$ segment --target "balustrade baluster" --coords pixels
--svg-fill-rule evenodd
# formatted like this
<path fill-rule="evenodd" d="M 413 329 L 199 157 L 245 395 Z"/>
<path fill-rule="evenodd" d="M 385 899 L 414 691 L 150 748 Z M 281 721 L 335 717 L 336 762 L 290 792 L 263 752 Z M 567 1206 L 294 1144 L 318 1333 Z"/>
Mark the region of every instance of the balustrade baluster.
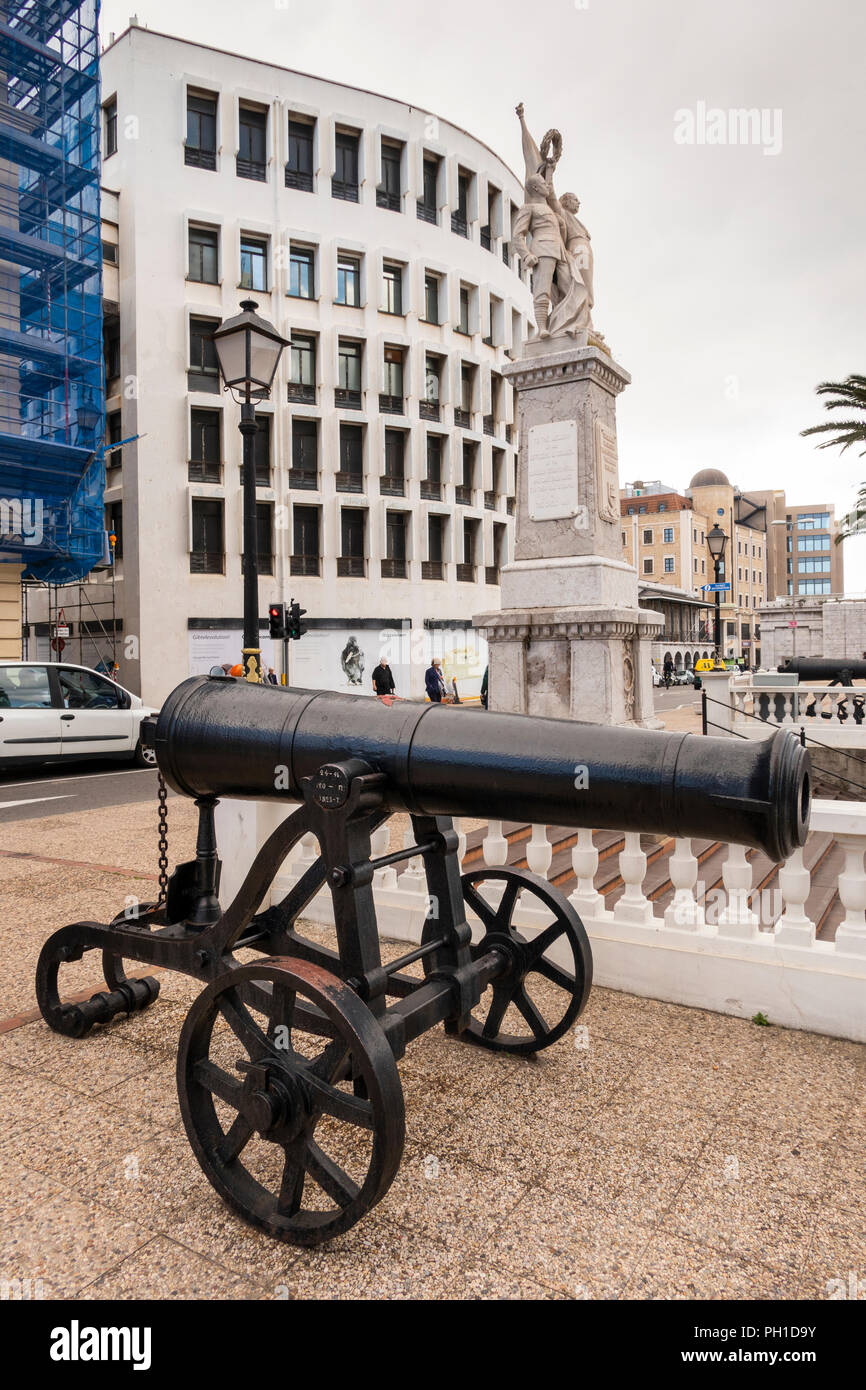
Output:
<path fill-rule="evenodd" d="M 746 939 L 756 937 L 758 933 L 759 919 L 749 906 L 749 896 L 752 884 L 753 872 L 751 863 L 747 859 L 745 846 L 731 844 L 722 871 L 723 880 L 727 894 L 727 903 L 719 914 L 718 925 L 721 934 Z"/>
<path fill-rule="evenodd" d="M 546 878 L 552 861 L 553 849 L 547 837 L 546 825 L 533 825 L 531 837 L 527 847 L 526 856 L 529 869 L 542 877 Z"/>
<path fill-rule="evenodd" d="M 502 821 L 489 821 L 488 826 L 488 831 L 482 843 L 482 852 L 485 865 L 489 867 L 497 867 L 507 863 L 508 855 L 508 842 L 502 832 Z"/>
<path fill-rule="evenodd" d="M 626 832 L 624 848 L 619 855 L 619 869 L 625 885 L 624 894 L 614 909 L 614 917 L 623 921 L 653 926 L 655 920 L 651 904 L 644 895 L 642 886 L 647 867 L 647 858 L 641 847 L 640 834 L 636 832 Z"/>
<path fill-rule="evenodd" d="M 377 858 L 387 854 L 390 850 L 390 825 L 386 822 L 374 831 L 371 836 L 371 843 L 372 857 Z M 393 889 L 397 887 L 397 875 L 395 866 L 391 865 L 375 870 L 373 877 L 373 889 Z"/>
<path fill-rule="evenodd" d="M 864 841 L 862 837 L 839 834 L 837 839 L 845 854 L 845 867 L 838 880 L 839 895 L 846 911 L 845 919 L 837 928 L 835 943 L 838 950 L 866 956 L 866 876 L 863 863 Z"/>
<path fill-rule="evenodd" d="M 779 884 L 785 906 L 784 911 L 775 926 L 774 939 L 783 944 L 812 945 L 815 939 L 815 925 L 806 914 L 804 906 L 811 888 L 811 876 L 804 863 L 802 848 L 798 848 L 786 862 L 779 872 Z"/>
<path fill-rule="evenodd" d="M 594 887 L 594 878 L 599 864 L 599 853 L 594 843 L 591 829 L 581 828 L 578 832 L 577 844 L 572 848 L 572 866 L 577 882 L 577 886 L 568 899 L 579 915 L 596 918 L 610 918 L 612 914 L 605 908 L 603 895 Z"/>
<path fill-rule="evenodd" d="M 696 901 L 695 892 L 699 866 L 697 857 L 693 854 L 691 838 L 676 838 L 674 852 L 669 861 L 670 878 L 675 890 L 674 897 L 664 914 L 665 926 L 692 932 L 705 924 L 704 912 L 700 904 Z"/>

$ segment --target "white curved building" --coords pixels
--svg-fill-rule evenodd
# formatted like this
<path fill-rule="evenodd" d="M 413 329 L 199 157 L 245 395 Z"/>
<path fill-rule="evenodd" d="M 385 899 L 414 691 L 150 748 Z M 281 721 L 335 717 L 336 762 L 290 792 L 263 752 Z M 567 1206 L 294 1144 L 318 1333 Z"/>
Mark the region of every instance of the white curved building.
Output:
<path fill-rule="evenodd" d="M 109 434 L 138 440 L 112 456 L 107 503 L 122 544 L 117 569 L 121 680 L 155 702 L 191 672 L 240 654 L 242 605 L 239 409 L 220 388 L 207 335 L 248 296 L 293 345 L 283 356 L 270 401 L 263 404 L 260 461 L 260 613 L 273 601 L 297 599 L 308 612 L 309 634 L 292 646 L 290 677 L 298 683 L 351 689 L 360 664 L 364 691 L 383 643 L 402 694 L 421 694 L 432 632 L 444 637 L 448 674 L 469 671 L 460 652 L 473 614 L 498 603 L 498 571 L 511 554 L 515 451 L 510 388 L 498 373 L 525 333 L 532 300 L 509 249 L 510 226 L 522 189 L 514 173 L 483 143 L 441 119 L 402 102 L 132 26 L 103 55 L 103 100 L 107 121 L 102 184 L 116 194 L 119 343 L 109 367 Z M 468 685 L 477 691 L 484 652 Z"/>

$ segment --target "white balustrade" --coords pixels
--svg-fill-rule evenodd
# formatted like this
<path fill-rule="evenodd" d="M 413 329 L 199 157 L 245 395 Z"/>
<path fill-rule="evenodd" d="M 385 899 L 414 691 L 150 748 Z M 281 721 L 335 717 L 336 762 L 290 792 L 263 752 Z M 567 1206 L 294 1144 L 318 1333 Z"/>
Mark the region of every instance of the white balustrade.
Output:
<path fill-rule="evenodd" d="M 805 904 L 811 888 L 811 876 L 804 863 L 803 850 L 799 847 L 779 871 L 779 884 L 785 908 L 775 927 L 774 934 L 777 943 L 809 946 L 814 943 L 816 928 L 805 912 Z"/>
<path fill-rule="evenodd" d="M 482 844 L 482 850 L 484 862 L 487 867 L 498 867 L 507 863 L 508 855 L 508 842 L 502 832 L 502 821 L 489 821 L 487 833 Z"/>
<path fill-rule="evenodd" d="M 845 867 L 838 880 L 838 892 L 846 914 L 836 933 L 836 945 L 840 949 L 860 955 L 866 955 L 866 875 L 864 871 L 864 839 L 841 833 L 836 837 L 845 854 Z"/>
<path fill-rule="evenodd" d="M 547 837 L 547 831 L 545 825 L 533 825 L 530 841 L 527 846 L 526 855 L 527 863 L 530 871 L 546 878 L 552 861 L 553 848 Z"/>
<path fill-rule="evenodd" d="M 599 853 L 594 843 L 591 830 L 582 828 L 578 832 L 578 840 L 572 851 L 572 866 L 578 885 L 568 900 L 578 913 L 605 919 L 610 918 L 611 914 L 606 910 L 602 894 L 595 888 L 594 883 L 599 861 Z"/>
<path fill-rule="evenodd" d="M 727 903 L 719 912 L 717 925 L 720 933 L 726 936 L 746 939 L 755 938 L 759 929 L 759 917 L 750 909 L 749 900 L 752 886 L 753 870 L 744 846 L 731 844 L 728 848 L 728 853 L 721 873 L 727 894 Z"/>
<path fill-rule="evenodd" d="M 624 849 L 620 852 L 619 861 L 620 873 L 625 885 L 624 893 L 613 912 L 625 922 L 649 925 L 654 922 L 653 906 L 644 895 L 642 886 L 647 867 L 647 855 L 642 851 L 639 832 L 626 832 Z"/>
<path fill-rule="evenodd" d="M 665 911 L 664 918 L 666 926 L 684 931 L 694 931 L 706 924 L 703 908 L 696 900 L 695 891 L 699 866 L 697 857 L 693 853 L 691 839 L 678 838 L 675 843 L 675 849 L 669 860 L 669 871 L 671 882 L 675 890 L 673 900 Z"/>

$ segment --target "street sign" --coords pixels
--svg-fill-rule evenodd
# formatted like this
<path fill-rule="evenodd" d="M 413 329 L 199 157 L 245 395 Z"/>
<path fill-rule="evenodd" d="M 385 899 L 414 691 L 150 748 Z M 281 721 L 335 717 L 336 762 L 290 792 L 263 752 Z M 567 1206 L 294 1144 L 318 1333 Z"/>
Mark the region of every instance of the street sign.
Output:
<path fill-rule="evenodd" d="M 731 587 L 731 583 L 720 583 L 716 584 L 711 584 L 702 587 L 711 592 L 724 592 L 729 591 Z"/>
<path fill-rule="evenodd" d="M 54 636 L 59 639 L 70 637 L 70 629 L 68 625 L 61 624 L 57 624 L 54 629 Z"/>
<path fill-rule="evenodd" d="M 50 643 L 52 650 L 61 655 L 65 648 L 66 644 L 62 637 L 53 637 Z"/>
<path fill-rule="evenodd" d="M 798 627 L 798 622 L 796 619 L 792 619 L 789 623 L 789 627 L 793 629 Z"/>

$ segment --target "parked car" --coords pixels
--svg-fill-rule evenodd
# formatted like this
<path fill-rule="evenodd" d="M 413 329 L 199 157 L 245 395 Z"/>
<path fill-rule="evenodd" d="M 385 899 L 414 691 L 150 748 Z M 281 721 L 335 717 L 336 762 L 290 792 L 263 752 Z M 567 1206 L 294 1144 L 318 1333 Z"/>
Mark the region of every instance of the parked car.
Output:
<path fill-rule="evenodd" d="M 140 698 L 94 670 L 68 663 L 0 661 L 0 772 L 18 765 L 99 757 L 133 760 L 140 767 L 156 766 L 153 750 L 141 746 L 140 724 L 147 715 L 158 712 L 146 707 Z"/>

